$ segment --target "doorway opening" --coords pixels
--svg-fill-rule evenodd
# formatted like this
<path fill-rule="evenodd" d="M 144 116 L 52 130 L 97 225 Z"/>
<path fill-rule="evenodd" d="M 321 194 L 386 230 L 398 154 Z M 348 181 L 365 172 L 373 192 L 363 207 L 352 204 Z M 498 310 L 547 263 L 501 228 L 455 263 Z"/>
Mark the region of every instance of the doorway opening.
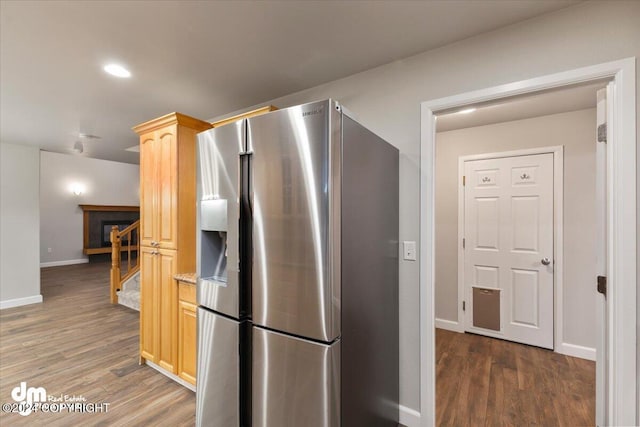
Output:
<path fill-rule="evenodd" d="M 422 103 L 421 199 L 421 425 L 435 425 L 435 334 L 434 329 L 436 313 L 434 287 L 438 267 L 435 258 L 435 211 L 436 177 L 435 154 L 436 130 L 435 115 L 442 112 L 501 99 L 605 79 L 611 80 L 613 84 L 607 106 L 612 118 L 607 128 L 605 188 L 606 226 L 604 266 L 609 285 L 607 296 L 600 299 L 596 310 L 602 321 L 604 338 L 600 346 L 607 355 L 599 365 L 605 370 L 597 389 L 597 424 L 636 424 L 636 288 L 636 182 L 635 119 L 635 59 L 627 59 L 509 84 Z"/>
<path fill-rule="evenodd" d="M 552 425 L 569 421 L 582 425 L 595 425 L 595 391 L 596 291 L 592 280 L 596 275 L 596 199 L 595 195 L 596 137 L 596 94 L 607 82 L 597 82 L 478 106 L 475 112 L 462 115 L 456 112 L 438 115 L 436 133 L 435 252 L 436 328 L 476 334 L 492 338 L 470 337 L 436 331 L 436 424 L 446 424 L 451 418 L 463 422 L 470 417 L 478 422 Z M 474 399 L 468 403 L 460 398 L 465 391 L 464 382 L 458 383 L 459 376 L 473 378 Z M 539 349 L 505 342 L 495 342 L 494 338 L 534 346 L 571 356 L 567 357 Z M 454 313 L 447 298 L 457 288 L 457 309 Z M 579 402 L 562 397 L 570 389 Z M 452 376 L 448 364 L 456 367 L 457 374 Z M 576 356 L 589 360 L 573 360 Z"/>

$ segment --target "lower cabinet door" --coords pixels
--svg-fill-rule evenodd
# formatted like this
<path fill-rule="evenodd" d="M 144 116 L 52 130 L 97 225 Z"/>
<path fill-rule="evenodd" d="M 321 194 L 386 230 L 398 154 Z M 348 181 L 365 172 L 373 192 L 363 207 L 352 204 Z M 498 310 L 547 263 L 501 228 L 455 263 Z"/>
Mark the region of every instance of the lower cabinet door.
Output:
<path fill-rule="evenodd" d="M 159 329 L 158 331 L 159 292 L 157 288 L 157 263 L 155 253 L 155 248 L 141 246 L 140 275 L 140 355 L 142 359 L 157 363 L 158 361 L 158 341 Z"/>
<path fill-rule="evenodd" d="M 254 327 L 252 333 L 253 350 L 252 367 L 252 426 L 304 427 L 331 427 L 340 426 L 340 340 L 328 345 Z"/>
<path fill-rule="evenodd" d="M 196 332 L 197 328 L 196 319 L 196 306 L 190 303 L 183 301 L 179 301 L 178 326 L 178 375 L 185 380 L 192 384 L 196 385 Z"/>
<path fill-rule="evenodd" d="M 240 368 L 241 364 L 239 352 L 240 334 L 242 323 L 219 315 L 211 311 L 198 307 L 197 317 L 198 325 L 198 353 L 196 407 L 196 426 L 207 427 L 234 427 L 240 425 Z"/>
<path fill-rule="evenodd" d="M 155 254 L 157 265 L 156 289 L 159 293 L 158 304 L 158 339 L 157 364 L 164 369 L 174 374 L 177 374 L 177 346 L 178 294 L 176 282 L 174 276 L 176 273 L 176 251 L 172 250 L 160 249 Z"/>

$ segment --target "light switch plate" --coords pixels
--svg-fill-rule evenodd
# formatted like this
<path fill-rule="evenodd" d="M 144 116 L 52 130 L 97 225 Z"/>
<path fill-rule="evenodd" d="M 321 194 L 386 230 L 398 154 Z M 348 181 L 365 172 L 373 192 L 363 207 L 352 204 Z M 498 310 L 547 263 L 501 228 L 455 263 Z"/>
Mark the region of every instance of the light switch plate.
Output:
<path fill-rule="evenodd" d="M 416 242 L 414 241 L 403 241 L 403 256 L 404 260 L 415 261 L 416 261 Z"/>

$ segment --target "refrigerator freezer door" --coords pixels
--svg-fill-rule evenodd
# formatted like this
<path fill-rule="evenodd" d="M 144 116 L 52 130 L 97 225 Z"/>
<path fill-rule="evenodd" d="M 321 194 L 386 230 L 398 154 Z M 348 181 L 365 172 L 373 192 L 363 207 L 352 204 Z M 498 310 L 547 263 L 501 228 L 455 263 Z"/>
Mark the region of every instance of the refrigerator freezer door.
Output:
<path fill-rule="evenodd" d="M 198 164 L 198 180 L 197 185 L 199 206 L 197 212 L 197 237 L 196 241 L 197 251 L 196 269 L 200 282 L 198 286 L 198 303 L 211 309 L 236 318 L 241 316 L 241 299 L 239 287 L 239 244 L 240 240 L 239 231 L 240 208 L 239 204 L 241 180 L 240 175 L 240 154 L 245 151 L 244 122 L 240 121 L 198 134 L 197 154 Z"/>
<path fill-rule="evenodd" d="M 277 426 L 282 427 L 336 427 L 340 425 L 340 340 L 330 345 L 313 342 L 254 327 L 253 333 L 252 406 L 252 425 L 263 427 Z"/>
<path fill-rule="evenodd" d="M 252 202 L 253 220 L 252 314 L 254 324 L 285 332 L 330 343 L 340 335 L 339 213 L 340 178 L 340 124 L 341 116 L 333 101 L 324 101 L 285 109 L 248 119 L 248 149 L 252 154 L 250 197 Z"/>
<path fill-rule="evenodd" d="M 198 307 L 198 339 L 196 413 L 196 426 L 224 427 L 240 425 L 240 361 L 239 352 L 240 334 L 242 323 L 216 314 L 208 310 Z"/>

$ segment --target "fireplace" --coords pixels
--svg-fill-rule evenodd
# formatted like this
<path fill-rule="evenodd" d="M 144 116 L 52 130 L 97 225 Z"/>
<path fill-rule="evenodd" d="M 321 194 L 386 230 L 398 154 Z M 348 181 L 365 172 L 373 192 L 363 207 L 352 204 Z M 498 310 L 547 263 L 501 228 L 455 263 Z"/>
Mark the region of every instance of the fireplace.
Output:
<path fill-rule="evenodd" d="M 139 219 L 139 206 L 93 205 L 79 205 L 83 212 L 83 254 L 87 255 L 90 259 L 98 260 L 103 254 L 111 254 L 112 251 L 110 239 L 111 227 L 116 226 L 121 230 Z M 123 238 L 123 250 L 131 245 L 133 251 L 138 243 L 138 236 L 134 230 L 129 242 Z"/>
<path fill-rule="evenodd" d="M 117 226 L 120 231 L 121 231 L 133 223 L 135 221 L 129 220 L 101 220 L 101 244 L 103 247 L 107 246 L 111 246 L 110 235 L 113 226 Z M 121 241 L 122 245 L 126 246 L 130 244 L 135 245 L 137 244 L 137 238 L 135 230 L 131 234 L 132 240 L 131 244 L 128 240 L 128 235 L 122 236 Z"/>

